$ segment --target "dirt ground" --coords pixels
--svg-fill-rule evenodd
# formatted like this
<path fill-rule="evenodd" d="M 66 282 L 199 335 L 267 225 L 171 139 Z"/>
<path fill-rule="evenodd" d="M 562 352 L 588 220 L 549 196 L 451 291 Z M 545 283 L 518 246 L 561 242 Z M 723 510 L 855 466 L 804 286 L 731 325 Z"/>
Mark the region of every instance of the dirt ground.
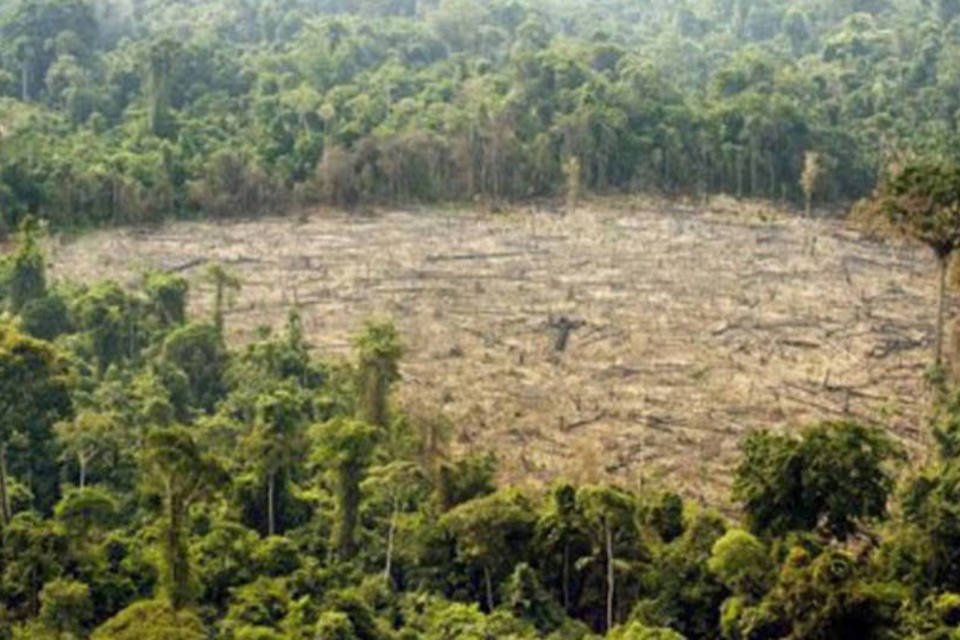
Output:
<path fill-rule="evenodd" d="M 730 207 L 707 210 L 677 205 L 619 201 L 590 204 L 571 216 L 529 208 L 501 215 L 436 210 L 389 212 L 367 219 L 316 211 L 311 216 L 224 224 L 178 223 L 159 228 L 99 232 L 57 244 L 52 253 L 55 275 L 90 280 L 109 276 L 130 283 L 147 267 L 178 270 L 193 281 L 191 306 L 200 314 L 208 311 L 212 293 L 202 278 L 204 260 L 219 260 L 242 277 L 243 287 L 227 320 L 236 341 L 248 339 L 258 325 L 281 326 L 290 304 L 300 305 L 310 341 L 319 354 L 347 354 L 350 336 L 367 316 L 391 316 L 403 333 L 409 353 L 404 362 L 400 399 L 444 414 L 454 423 L 459 450 L 497 450 L 506 480 L 539 482 L 562 476 L 577 480 L 612 478 L 628 486 L 680 486 L 689 495 L 713 502 L 727 495 L 741 437 L 758 427 L 791 428 L 822 418 L 850 418 L 886 425 L 916 453 L 925 447 L 923 372 L 930 359 L 936 291 L 933 259 L 923 248 L 873 242 L 837 221 L 804 219 Z M 563 326 L 570 328 L 567 345 L 559 345 Z"/>

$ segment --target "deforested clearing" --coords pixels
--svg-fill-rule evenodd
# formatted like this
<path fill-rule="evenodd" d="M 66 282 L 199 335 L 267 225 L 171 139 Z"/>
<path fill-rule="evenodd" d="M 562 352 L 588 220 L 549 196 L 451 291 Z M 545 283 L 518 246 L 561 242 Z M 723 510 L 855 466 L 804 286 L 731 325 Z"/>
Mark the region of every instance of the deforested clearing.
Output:
<path fill-rule="evenodd" d="M 318 354 L 348 354 L 350 336 L 366 317 L 385 316 L 394 319 L 408 346 L 398 400 L 416 412 L 445 415 L 456 429 L 454 441 L 461 450 L 495 450 L 505 481 L 545 482 L 560 476 L 582 481 L 614 478 L 629 486 L 668 484 L 715 503 L 724 500 L 742 436 L 759 428 L 796 428 L 817 419 L 850 419 L 887 426 L 917 455 L 925 449 L 926 369 L 930 361 L 936 290 L 935 261 L 922 247 L 874 240 L 843 222 L 717 207 L 596 201 L 569 215 L 527 207 L 498 215 L 446 210 L 387 211 L 366 217 L 320 210 L 303 216 L 228 223 L 172 223 L 157 228 L 98 231 L 51 246 L 52 270 L 58 278 L 91 281 L 107 276 L 131 284 L 148 268 L 178 271 L 191 279 L 193 312 L 207 313 L 214 293 L 202 276 L 204 262 L 220 261 L 241 277 L 243 284 L 226 319 L 231 339 L 242 344 L 262 325 L 280 326 L 290 306 L 299 306 L 311 344 Z"/>

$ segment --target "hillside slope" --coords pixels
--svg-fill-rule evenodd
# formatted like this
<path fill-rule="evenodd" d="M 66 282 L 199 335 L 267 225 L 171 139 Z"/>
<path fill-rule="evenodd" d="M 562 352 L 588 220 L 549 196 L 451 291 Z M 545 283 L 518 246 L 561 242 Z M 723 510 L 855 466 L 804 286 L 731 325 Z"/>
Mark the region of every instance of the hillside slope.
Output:
<path fill-rule="evenodd" d="M 201 276 L 205 259 L 220 260 L 241 276 L 244 285 L 228 320 L 234 339 L 243 341 L 261 324 L 280 325 L 290 305 L 300 304 L 311 343 L 322 353 L 347 353 L 349 336 L 368 315 L 392 316 L 409 346 L 401 397 L 424 411 L 441 411 L 455 426 L 462 449 L 496 449 L 508 480 L 545 480 L 562 474 L 583 480 L 613 476 L 629 485 L 664 480 L 710 500 L 728 494 L 727 478 L 742 434 L 763 427 L 795 427 L 817 418 L 847 418 L 887 424 L 915 451 L 921 449 L 922 376 L 929 358 L 935 292 L 933 259 L 921 248 L 890 246 L 869 240 L 838 222 L 703 211 L 671 205 L 596 205 L 570 216 L 526 211 L 504 216 L 479 216 L 466 212 L 392 212 L 367 220 L 317 213 L 304 222 L 285 218 L 225 224 L 176 223 L 154 230 L 122 230 L 88 234 L 55 250 L 51 260 L 57 276 L 90 280 L 109 275 L 128 281 L 146 267 L 181 270 L 191 278 L 194 311 L 205 312 L 213 295 Z M 557 351 L 558 328 L 568 319 L 575 326 L 564 351 Z"/>

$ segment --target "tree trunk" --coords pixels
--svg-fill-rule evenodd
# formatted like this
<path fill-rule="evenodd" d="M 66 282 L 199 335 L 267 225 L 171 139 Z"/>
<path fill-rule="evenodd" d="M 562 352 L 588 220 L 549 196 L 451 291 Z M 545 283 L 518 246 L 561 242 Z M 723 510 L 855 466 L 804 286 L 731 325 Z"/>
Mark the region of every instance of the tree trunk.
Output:
<path fill-rule="evenodd" d="M 0 521 L 5 527 L 9 522 L 11 516 L 10 509 L 10 504 L 6 480 L 7 476 L 6 459 L 7 461 L 7 444 L 3 443 L 0 447 Z"/>
<path fill-rule="evenodd" d="M 942 366 L 943 356 L 944 328 L 946 312 L 946 285 L 949 256 L 938 256 L 939 276 L 938 307 L 936 330 L 935 353 L 935 364 L 938 369 Z"/>
<path fill-rule="evenodd" d="M 735 152 L 736 174 L 736 195 L 737 199 L 741 199 L 744 194 L 744 166 L 742 150 L 738 148 Z"/>
<path fill-rule="evenodd" d="M 612 533 L 609 524 L 605 520 L 604 525 L 604 531 L 607 561 L 607 586 L 606 609 L 606 629 L 609 633 L 613 626 L 613 616 L 614 594 L 615 583 Z"/>
<path fill-rule="evenodd" d="M 483 573 L 484 571 L 484 577 L 486 592 L 486 596 L 488 613 L 492 613 L 494 609 L 494 600 L 491 575 L 488 567 L 484 565 Z"/>
<path fill-rule="evenodd" d="M 387 386 L 385 377 L 382 372 L 382 364 L 378 362 L 369 366 L 364 376 L 364 406 L 360 416 L 371 425 L 383 427 L 387 426 L 386 405 Z"/>
<path fill-rule="evenodd" d="M 356 551 L 354 538 L 358 520 L 358 513 L 360 498 L 359 480 L 363 470 L 351 465 L 346 465 L 339 470 L 338 506 L 339 520 L 335 525 L 335 544 L 340 560 L 345 561 L 352 559 Z"/>
<path fill-rule="evenodd" d="M 270 472 L 268 478 L 268 493 L 267 497 L 268 519 L 268 535 L 272 537 L 275 533 L 275 472 Z"/>
<path fill-rule="evenodd" d="M 769 179 L 768 190 L 768 197 L 773 201 L 776 197 L 776 172 L 774 155 L 771 152 L 768 157 L 768 175 Z"/>
<path fill-rule="evenodd" d="M 570 547 L 569 542 L 565 542 L 563 550 L 562 569 L 562 593 L 564 612 L 569 613 L 570 602 L 569 583 L 569 563 Z"/>
<path fill-rule="evenodd" d="M 86 479 L 87 463 L 87 457 L 82 454 L 78 454 L 77 458 L 79 467 L 79 487 L 81 490 L 85 488 Z"/>
<path fill-rule="evenodd" d="M 392 560 L 398 512 L 398 500 L 395 495 L 393 499 L 391 518 L 388 532 L 386 557 L 384 576 L 388 584 L 391 578 Z"/>
<path fill-rule="evenodd" d="M 172 493 L 168 492 L 167 498 L 168 518 L 168 528 L 166 537 L 169 589 L 168 597 L 171 608 L 178 611 L 188 604 L 189 596 L 188 592 L 189 584 L 189 562 L 182 538 L 182 519 L 184 507 Z"/>
<path fill-rule="evenodd" d="M 215 284 L 216 288 L 214 306 L 214 324 L 217 330 L 218 335 L 222 336 L 224 327 L 223 307 L 224 299 L 224 289 L 225 285 L 221 278 L 218 278 Z"/>

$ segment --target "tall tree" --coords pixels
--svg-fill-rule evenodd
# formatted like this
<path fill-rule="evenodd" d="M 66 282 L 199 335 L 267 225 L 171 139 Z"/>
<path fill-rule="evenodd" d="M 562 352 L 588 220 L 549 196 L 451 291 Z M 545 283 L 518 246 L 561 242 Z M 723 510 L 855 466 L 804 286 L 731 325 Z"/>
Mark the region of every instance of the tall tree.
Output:
<path fill-rule="evenodd" d="M 404 511 L 418 506 L 418 502 L 428 495 L 427 477 L 422 468 L 416 463 L 402 460 L 396 460 L 389 463 L 373 467 L 361 487 L 367 493 L 379 497 L 381 501 L 386 503 L 388 511 L 385 547 L 384 576 L 389 584 L 392 580 L 392 570 L 399 518 Z"/>
<path fill-rule="evenodd" d="M 90 465 L 112 448 L 118 445 L 117 437 L 119 429 L 117 416 L 86 411 L 80 411 L 72 421 L 59 422 L 56 426 L 56 432 L 65 453 L 73 457 L 77 465 L 77 485 L 81 490 L 86 487 Z"/>
<path fill-rule="evenodd" d="M 241 280 L 234 274 L 228 271 L 220 263 L 212 263 L 206 271 L 206 279 L 213 284 L 215 291 L 213 306 L 213 323 L 219 335 L 223 337 L 225 307 L 228 295 L 239 290 L 241 286 Z"/>
<path fill-rule="evenodd" d="M 4 280 L 3 286 L 9 297 L 9 306 L 12 311 L 18 312 L 29 302 L 43 297 L 46 293 L 46 268 L 44 256 L 39 245 L 40 226 L 34 218 L 28 216 L 21 221 L 17 236 L 17 249 L 3 262 Z"/>
<path fill-rule="evenodd" d="M 351 560 L 357 551 L 356 536 L 361 498 L 361 485 L 373 455 L 373 450 L 378 438 L 378 430 L 369 424 L 353 419 L 339 418 L 319 427 L 317 431 L 318 447 L 313 458 L 319 465 L 332 473 L 335 487 L 336 520 L 333 532 L 333 545 L 340 560 Z"/>
<path fill-rule="evenodd" d="M 617 549 L 625 542 L 630 543 L 642 552 L 642 545 L 637 537 L 636 502 L 632 496 L 616 488 L 599 486 L 583 486 L 577 492 L 577 501 L 590 535 L 595 555 L 604 559 L 605 577 L 605 601 L 604 628 L 608 631 L 614 628 L 616 621 L 615 617 L 616 575 L 618 566 L 626 567 L 629 561 L 637 558 L 617 558 Z"/>
<path fill-rule="evenodd" d="M 141 458 L 143 486 L 145 490 L 161 497 L 164 512 L 162 544 L 163 556 L 162 574 L 169 606 L 174 610 L 181 610 L 193 601 L 192 577 L 187 540 L 187 518 L 192 505 L 216 492 L 226 481 L 225 473 L 216 460 L 204 454 L 188 431 L 178 426 L 150 432 Z"/>
<path fill-rule="evenodd" d="M 749 525 L 754 532 L 778 535 L 797 530 L 810 531 L 819 528 L 832 537 L 844 540 L 856 531 L 862 521 L 884 518 L 887 513 L 887 501 L 894 484 L 892 464 L 903 455 L 901 448 L 882 431 L 847 422 L 818 424 L 803 431 L 800 438 L 759 432 L 748 437 L 742 447 L 743 456 L 735 474 L 734 497 L 743 502 Z"/>
<path fill-rule="evenodd" d="M 946 295 L 947 271 L 950 259 L 960 244 L 960 164 L 944 160 L 921 159 L 893 169 L 879 189 L 878 196 L 880 207 L 894 224 L 932 249 L 939 267 L 938 307 L 936 323 L 935 364 L 938 368 L 942 366 L 944 325 L 946 312 Z"/>
<path fill-rule="evenodd" d="M 514 491 L 502 491 L 459 505 L 442 517 L 440 523 L 443 528 L 452 532 L 456 539 L 458 555 L 465 561 L 477 569 L 482 577 L 482 601 L 488 612 L 493 612 L 496 606 L 495 594 L 518 560 L 524 556 L 526 547 L 534 536 L 535 515 L 526 497 Z"/>
<path fill-rule="evenodd" d="M 57 487 L 56 443 L 52 427 L 57 421 L 68 417 L 72 410 L 67 366 L 63 358 L 50 344 L 24 336 L 15 327 L 0 322 L 0 524 L 6 524 L 11 517 L 10 498 L 8 491 L 9 474 L 19 477 L 30 486 L 39 508 L 45 510 L 51 508 L 56 499 Z"/>
<path fill-rule="evenodd" d="M 547 555 L 543 562 L 553 570 L 554 566 L 559 565 L 560 600 L 566 612 L 572 612 L 574 600 L 573 584 L 574 560 L 588 553 L 590 544 L 583 519 L 576 501 L 576 488 L 568 484 L 560 484 L 551 491 L 549 503 L 538 519 L 537 526 L 537 544 Z"/>
<path fill-rule="evenodd" d="M 354 346 L 356 353 L 359 387 L 358 417 L 372 425 L 386 428 L 388 417 L 388 401 L 391 385 L 400 378 L 398 363 L 404 352 L 397 330 L 391 321 L 369 321 L 365 323 L 363 331 L 354 338 Z"/>
<path fill-rule="evenodd" d="M 303 429 L 304 414 L 301 401 L 291 391 L 280 389 L 260 399 L 258 404 L 256 421 L 253 429 L 243 444 L 252 454 L 256 465 L 266 482 L 267 526 L 266 533 L 271 537 L 279 531 L 277 524 L 277 503 L 278 481 L 288 482 L 293 466 L 304 450 L 305 444 Z"/>
<path fill-rule="evenodd" d="M 168 137 L 173 134 L 174 124 L 170 111 L 171 105 L 171 85 L 174 68 L 181 53 L 181 43 L 171 38 L 163 38 L 149 44 L 145 86 L 147 90 L 147 127 L 149 132 L 159 137 Z"/>

